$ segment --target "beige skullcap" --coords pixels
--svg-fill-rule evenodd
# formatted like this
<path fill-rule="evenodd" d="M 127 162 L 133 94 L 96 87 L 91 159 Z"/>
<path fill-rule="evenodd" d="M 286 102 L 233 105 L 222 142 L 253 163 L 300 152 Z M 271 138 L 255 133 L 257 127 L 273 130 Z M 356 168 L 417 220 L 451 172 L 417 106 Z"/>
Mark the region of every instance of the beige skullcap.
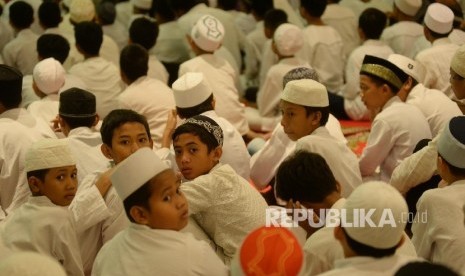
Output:
<path fill-rule="evenodd" d="M 86 21 L 91 21 L 94 19 L 95 15 L 95 8 L 94 4 L 92 0 L 73 0 L 70 5 L 70 18 L 74 23 L 78 23 Z"/>
<path fill-rule="evenodd" d="M 40 91 L 46 94 L 58 93 L 65 83 L 65 79 L 66 73 L 61 63 L 53 58 L 47 58 L 37 63 L 33 70 L 33 79 L 36 85 Z"/>
<path fill-rule="evenodd" d="M 451 165 L 455 167 L 465 169 L 465 116 L 458 116 L 451 119 L 444 129 L 439 138 L 437 146 L 439 154 Z"/>
<path fill-rule="evenodd" d="M 396 54 L 392 54 L 388 57 L 388 61 L 394 64 L 395 65 L 405 73 L 410 76 L 418 82 L 420 83 L 423 82 L 425 74 L 425 70 L 423 66 L 415 61 L 409 58 L 402 55 Z"/>
<path fill-rule="evenodd" d="M 455 53 L 452 59 L 450 67 L 451 67 L 453 71 L 462 77 L 465 78 L 465 45 L 462 45 Z"/>
<path fill-rule="evenodd" d="M 26 172 L 34 171 L 38 170 L 62 167 L 75 165 L 76 162 L 66 139 L 55 139 L 47 138 L 36 142 L 30 147 L 26 153 L 25 162 Z"/>
<path fill-rule="evenodd" d="M 187 108 L 195 106 L 201 104 L 211 96 L 213 92 L 209 85 L 205 81 L 203 73 L 193 72 L 188 72 L 179 78 L 172 84 L 172 88 L 175 101 L 177 107 L 182 108 Z"/>
<path fill-rule="evenodd" d="M 394 2 L 398 9 L 405 14 L 411 16 L 415 16 L 421 7 L 422 5 L 422 0 L 394 0 Z"/>
<path fill-rule="evenodd" d="M 287 83 L 281 96 L 281 100 L 300 105 L 312 107 L 328 107 L 329 105 L 328 93 L 324 85 L 320 83 L 310 79 L 301 79 L 299 80 L 294 80 Z"/>
<path fill-rule="evenodd" d="M 441 34 L 445 34 L 449 33 L 452 29 L 453 25 L 454 15 L 451 9 L 443 4 L 437 3 L 433 3 L 428 6 L 427 11 L 425 15 L 424 22 L 427 27 L 431 30 L 437 33 Z"/>
<path fill-rule="evenodd" d="M 284 23 L 279 26 L 276 30 L 273 37 L 276 47 L 281 56 L 292 56 L 300 50 L 303 46 L 304 41 L 303 40 L 303 34 L 300 28 L 292 24 L 288 23 Z"/>

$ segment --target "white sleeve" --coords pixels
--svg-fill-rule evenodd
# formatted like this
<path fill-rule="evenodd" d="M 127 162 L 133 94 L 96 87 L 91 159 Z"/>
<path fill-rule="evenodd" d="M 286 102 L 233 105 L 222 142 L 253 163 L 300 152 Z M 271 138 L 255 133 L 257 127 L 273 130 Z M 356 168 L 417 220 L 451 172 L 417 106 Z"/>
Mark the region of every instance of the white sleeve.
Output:
<path fill-rule="evenodd" d="M 60 261 L 66 271 L 67 275 L 72 276 L 84 276 L 82 261 L 80 253 L 79 245 L 76 234 L 76 229 L 74 228 L 74 224 L 71 217 L 68 217 L 68 222 L 63 225 L 57 234 L 59 235 L 59 240 L 55 245 L 55 253 L 59 255 Z"/>
<path fill-rule="evenodd" d="M 104 222 L 102 226 L 102 237 L 103 243 L 105 243 L 113 238 L 117 234 L 128 227 L 131 224 L 126 214 L 123 203 L 119 197 L 114 189 L 112 189 L 106 194 L 106 199 L 107 205 L 111 212 L 111 214 Z"/>
<path fill-rule="evenodd" d="M 188 182 L 182 184 L 181 189 L 188 201 L 189 205 L 189 215 L 196 214 L 211 207 L 213 204 L 214 199 L 217 195 L 215 189 L 211 189 L 218 185 L 218 183 L 212 184 L 214 180 L 210 175 L 206 175 L 201 177 L 201 179 L 198 178 Z"/>

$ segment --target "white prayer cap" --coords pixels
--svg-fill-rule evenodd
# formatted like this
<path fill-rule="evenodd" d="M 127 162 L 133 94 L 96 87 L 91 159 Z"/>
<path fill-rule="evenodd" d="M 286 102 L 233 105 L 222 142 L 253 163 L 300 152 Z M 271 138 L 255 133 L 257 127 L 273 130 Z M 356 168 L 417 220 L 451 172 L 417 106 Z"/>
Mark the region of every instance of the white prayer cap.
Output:
<path fill-rule="evenodd" d="M 65 83 L 65 77 L 66 73 L 62 65 L 58 61 L 53 58 L 47 58 L 37 63 L 33 70 L 33 79 L 40 91 L 46 94 L 58 93 L 58 92 Z"/>
<path fill-rule="evenodd" d="M 144 147 L 132 154 L 116 166 L 115 170 L 110 176 L 113 187 L 115 188 L 121 200 L 125 200 L 129 196 L 155 176 L 169 168 L 150 148 Z"/>
<path fill-rule="evenodd" d="M 34 252 L 30 252 L 24 251 L 20 252 L 14 253 L 1 261 L 0 264 L 0 273 L 3 275 L 10 275 L 33 276 L 41 276 L 45 275 L 52 276 L 66 276 L 66 273 L 62 266 L 54 259 L 49 256 L 41 254 Z"/>
<path fill-rule="evenodd" d="M 285 101 L 299 105 L 307 106 L 312 107 L 328 107 L 329 105 L 328 93 L 324 85 L 316 81 L 309 79 L 301 79 L 299 80 L 294 80 L 287 83 L 281 96 L 281 99 Z"/>
<path fill-rule="evenodd" d="M 459 116 L 452 118 L 444 129 L 439 138 L 437 146 L 438 152 L 441 156 L 444 159 L 451 165 L 455 167 L 465 169 L 465 116 Z"/>
<path fill-rule="evenodd" d="M 441 34 L 445 34 L 449 33 L 452 29 L 453 25 L 454 15 L 451 9 L 445 5 L 438 3 L 433 3 L 428 6 L 427 11 L 425 15 L 424 22 L 427 27 L 431 30 L 437 33 Z"/>
<path fill-rule="evenodd" d="M 56 139 L 46 138 L 48 139 L 43 139 L 36 142 L 30 147 L 26 153 L 25 158 L 25 162 L 26 172 L 34 171 L 38 170 L 62 167 L 75 165 L 76 163 L 73 155 L 70 148 L 67 140 L 63 139 Z"/>
<path fill-rule="evenodd" d="M 450 67 L 451 67 L 454 72 L 461 76 L 465 78 L 465 45 L 462 45 L 455 53 L 452 59 Z"/>
<path fill-rule="evenodd" d="M 411 16 L 415 16 L 421 7 L 422 5 L 422 0 L 394 0 L 394 2 L 397 8 L 402 12 L 407 15 Z"/>
<path fill-rule="evenodd" d="M 302 48 L 304 43 L 303 38 L 303 34 L 300 28 L 292 24 L 288 23 L 284 23 L 279 26 L 276 30 L 273 37 L 276 47 L 279 53 L 283 56 L 292 56 Z"/>
<path fill-rule="evenodd" d="M 402 55 L 396 54 L 392 54 L 388 57 L 388 61 L 392 63 L 402 70 L 405 73 L 410 76 L 418 82 L 422 82 L 424 78 L 425 74 L 425 70 L 423 66 L 415 61 L 409 58 Z"/>
<path fill-rule="evenodd" d="M 73 0 L 71 3 L 69 8 L 70 18 L 74 23 L 78 23 L 86 21 L 91 21 L 94 19 L 95 15 L 95 8 L 94 4 L 92 0 Z"/>
<path fill-rule="evenodd" d="M 146 10 L 150 10 L 152 5 L 152 0 L 131 0 L 132 5 L 138 8 Z"/>
<path fill-rule="evenodd" d="M 216 18 L 210 15 L 204 15 L 196 22 L 191 31 L 191 37 L 197 46 L 203 50 L 209 52 L 213 52 L 219 48 L 223 40 L 225 32 L 224 28 L 221 22 Z"/>
<path fill-rule="evenodd" d="M 188 72 L 176 80 L 172 85 L 173 93 L 175 101 L 177 107 L 183 108 L 187 108 L 195 106 L 200 104 L 206 100 L 211 96 L 213 92 L 210 86 L 205 81 L 203 73 L 193 72 Z"/>
<path fill-rule="evenodd" d="M 344 205 L 343 209 L 346 213 L 345 219 L 341 216 L 341 225 L 349 237 L 356 241 L 365 245 L 379 249 L 387 249 L 395 247 L 400 241 L 403 235 L 406 224 L 405 218 L 408 213 L 408 208 L 405 200 L 399 192 L 389 184 L 379 181 L 371 181 L 358 186 L 347 199 Z M 367 220 L 362 216 L 362 212 L 366 214 Z"/>

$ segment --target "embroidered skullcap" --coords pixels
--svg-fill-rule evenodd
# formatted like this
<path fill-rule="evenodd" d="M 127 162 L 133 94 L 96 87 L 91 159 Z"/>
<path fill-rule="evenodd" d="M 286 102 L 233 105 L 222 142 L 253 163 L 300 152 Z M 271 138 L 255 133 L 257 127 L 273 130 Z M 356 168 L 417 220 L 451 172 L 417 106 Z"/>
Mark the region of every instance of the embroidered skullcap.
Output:
<path fill-rule="evenodd" d="M 112 184 L 119 196 L 123 201 L 129 196 L 154 177 L 165 170 L 169 169 L 168 165 L 159 158 L 151 148 L 143 147 L 138 150 L 117 165 L 110 177 Z"/>
<path fill-rule="evenodd" d="M 10 255 L 4 259 L 0 263 L 0 272 L 4 275 L 38 276 L 48 275 L 49 276 L 66 276 L 66 273 L 61 264 L 56 260 L 49 256 L 35 252 L 30 252 L 24 251 L 22 252 L 17 252 Z"/>
<path fill-rule="evenodd" d="M 131 0 L 132 5 L 140 9 L 146 10 L 150 10 L 152 5 L 152 0 Z"/>
<path fill-rule="evenodd" d="M 461 76 L 465 78 L 465 45 L 462 45 L 455 53 L 452 59 L 450 67 L 451 67 L 454 72 Z"/>
<path fill-rule="evenodd" d="M 409 58 L 402 55 L 396 54 L 392 54 L 388 57 L 388 61 L 392 63 L 402 70 L 405 73 L 410 76 L 418 82 L 422 82 L 424 78 L 425 74 L 425 70 L 423 66 L 415 61 Z"/>
<path fill-rule="evenodd" d="M 86 21 L 91 21 L 94 19 L 95 15 L 95 8 L 94 4 L 92 0 L 73 0 L 70 5 L 70 18 L 74 23 L 78 23 Z"/>
<path fill-rule="evenodd" d="M 313 68 L 303 67 L 298 67 L 287 72 L 283 78 L 283 89 L 289 81 L 303 79 L 311 79 L 316 81 L 319 82 L 319 78 L 317 73 Z"/>
<path fill-rule="evenodd" d="M 312 107 L 325 107 L 329 106 L 328 93 L 325 86 L 318 82 L 310 79 L 301 79 L 299 80 L 294 80 L 287 83 L 281 96 L 281 100 L 300 105 Z"/>
<path fill-rule="evenodd" d="M 46 94 L 58 93 L 61 88 L 64 86 L 66 73 L 61 63 L 53 58 L 48 58 L 41 61 L 36 64 L 33 70 L 33 79 L 36 85 L 40 91 Z"/>
<path fill-rule="evenodd" d="M 233 259 L 231 266 L 231 276 L 248 275 L 298 275 L 302 269 L 304 262 L 304 256 L 303 251 L 296 237 L 287 229 L 283 227 L 267 227 L 263 226 L 253 231 L 247 235 L 240 248 Z"/>
<path fill-rule="evenodd" d="M 59 115 L 72 118 L 82 118 L 94 116 L 96 115 L 96 97 L 91 93 L 82 89 L 74 87 L 66 90 L 60 94 Z"/>
<path fill-rule="evenodd" d="M 438 149 L 438 153 L 451 165 L 458 168 L 465 168 L 465 116 L 458 116 L 451 119 L 444 129 L 439 138 L 437 147 Z"/>
<path fill-rule="evenodd" d="M 362 244 L 379 249 L 387 249 L 395 247 L 400 241 L 403 235 L 406 224 L 405 216 L 408 214 L 408 208 L 405 200 L 399 192 L 389 184 L 379 181 L 371 181 L 358 186 L 347 199 L 344 205 L 343 209 L 346 213 L 345 218 L 341 215 L 341 225 L 350 238 Z M 361 214 L 366 214 L 366 218 Z"/>
<path fill-rule="evenodd" d="M 185 120 L 181 126 L 186 124 L 190 124 L 194 125 L 199 126 L 202 128 L 215 139 L 219 146 L 223 146 L 223 132 L 220 126 L 212 119 L 206 116 L 201 115 L 197 115 L 192 117 Z"/>
<path fill-rule="evenodd" d="M 421 7 L 422 5 L 422 0 L 394 0 L 394 2 L 397 8 L 402 12 L 407 15 L 411 16 L 415 16 Z"/>
<path fill-rule="evenodd" d="M 189 72 L 178 78 L 172 85 L 172 88 L 175 101 L 177 107 L 182 108 L 186 108 L 193 107 L 202 103 L 206 100 L 211 96 L 213 92 L 211 88 L 207 83 L 204 77 L 203 73 L 193 72 Z"/>
<path fill-rule="evenodd" d="M 76 164 L 75 160 L 72 154 L 67 140 L 63 139 L 56 139 L 46 138 L 48 139 L 43 139 L 36 142 L 30 147 L 26 153 L 25 158 L 25 162 L 26 172 L 60 167 L 71 166 Z"/>
<path fill-rule="evenodd" d="M 288 23 L 284 23 L 279 26 L 276 30 L 273 37 L 274 42 L 279 53 L 283 56 L 292 56 L 300 50 L 303 46 L 304 41 L 303 40 L 303 34 L 300 28 L 292 24 Z"/>
<path fill-rule="evenodd" d="M 223 40 L 225 32 L 224 28 L 221 22 L 216 18 L 210 15 L 204 15 L 197 21 L 191 31 L 191 37 L 197 46 L 201 49 L 208 52 L 213 52 L 219 48 Z"/>
<path fill-rule="evenodd" d="M 437 33 L 442 34 L 447 34 L 452 30 L 453 26 L 454 15 L 451 9 L 445 5 L 438 3 L 433 3 L 428 6 L 425 16 L 424 20 L 424 24 L 431 30 Z"/>
<path fill-rule="evenodd" d="M 113 24 L 116 18 L 116 11 L 114 3 L 110 1 L 100 1 L 100 2 L 96 8 L 96 11 L 100 20 L 107 24 Z"/>
<path fill-rule="evenodd" d="M 407 79 L 408 75 L 399 68 L 392 63 L 384 59 L 374 56 L 366 55 L 364 58 L 360 73 L 361 74 L 374 76 L 379 78 L 394 86 L 395 88 L 400 89 Z M 394 91 L 392 92 L 396 93 L 399 91 Z"/>

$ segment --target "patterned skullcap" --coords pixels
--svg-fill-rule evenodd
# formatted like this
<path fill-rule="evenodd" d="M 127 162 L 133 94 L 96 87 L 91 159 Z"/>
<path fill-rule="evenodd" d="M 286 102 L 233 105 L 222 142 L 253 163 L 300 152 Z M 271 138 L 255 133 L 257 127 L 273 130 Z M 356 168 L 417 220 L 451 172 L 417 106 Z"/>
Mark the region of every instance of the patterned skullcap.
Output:
<path fill-rule="evenodd" d="M 212 135 L 219 145 L 222 146 L 223 144 L 223 132 L 220 126 L 212 119 L 206 116 L 201 115 L 197 115 L 190 118 L 184 121 L 185 122 L 181 125 L 190 124 L 196 125 L 201 127 L 205 130 L 211 135 Z"/>
<path fill-rule="evenodd" d="M 316 81 L 319 82 L 319 78 L 317 72 L 312 68 L 304 67 L 301 67 L 290 70 L 288 73 L 287 72 L 283 79 L 283 88 L 285 87 L 287 83 L 293 80 L 307 79 L 311 79 Z"/>

